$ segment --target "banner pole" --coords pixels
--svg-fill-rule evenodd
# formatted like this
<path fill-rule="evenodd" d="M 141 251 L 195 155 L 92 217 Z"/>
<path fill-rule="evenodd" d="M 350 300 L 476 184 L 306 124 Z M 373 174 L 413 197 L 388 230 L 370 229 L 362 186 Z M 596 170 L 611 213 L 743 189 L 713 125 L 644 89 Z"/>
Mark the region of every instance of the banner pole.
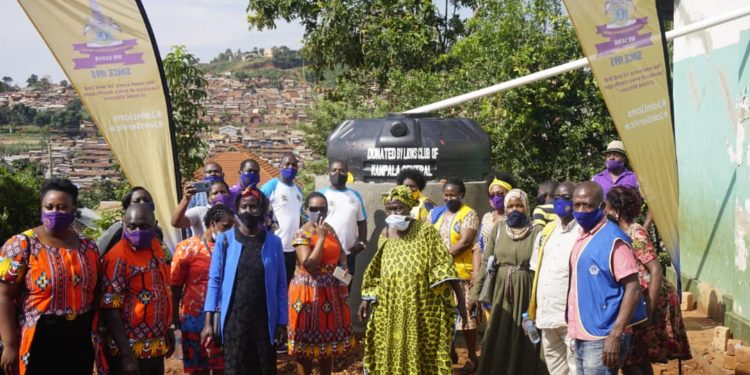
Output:
<path fill-rule="evenodd" d="M 162 84 L 168 114 L 167 114 L 171 144 L 172 157 L 174 165 L 174 171 L 175 177 L 177 202 L 173 202 L 177 205 L 182 198 L 182 189 L 181 176 L 179 168 L 179 163 L 176 145 L 176 127 L 173 116 L 170 94 L 162 61 L 157 42 L 152 28 L 144 7 L 141 0 L 134 0 L 142 17 L 155 53 L 156 61 Z"/>
<path fill-rule="evenodd" d="M 495 85 L 482 89 L 415 108 L 404 112 L 409 114 L 420 113 L 428 113 L 456 106 L 472 100 L 480 98 L 549 78 L 588 66 L 588 61 L 585 57 L 570 62 L 520 77 Z M 669 41 L 721 24 L 725 23 L 750 15 L 750 7 L 743 7 L 735 11 L 696 22 L 680 29 L 674 30 L 664 33 L 664 37 Z"/>

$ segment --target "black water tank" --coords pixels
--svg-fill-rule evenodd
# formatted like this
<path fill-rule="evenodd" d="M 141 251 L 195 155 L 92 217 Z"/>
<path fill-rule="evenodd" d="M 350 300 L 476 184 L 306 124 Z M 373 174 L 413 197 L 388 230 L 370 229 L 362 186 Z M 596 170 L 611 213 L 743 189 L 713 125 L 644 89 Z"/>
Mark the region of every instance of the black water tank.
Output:
<path fill-rule="evenodd" d="M 476 181 L 483 180 L 490 174 L 490 143 L 487 135 L 480 126 L 473 121 L 465 118 L 450 118 L 442 119 L 420 115 L 390 114 L 387 118 L 375 119 L 358 119 L 345 121 L 329 136 L 327 152 L 329 160 L 343 160 L 347 162 L 350 171 L 358 181 L 370 181 L 381 182 L 394 181 L 401 168 L 416 168 L 422 170 L 429 180 L 457 177 L 467 181 Z"/>

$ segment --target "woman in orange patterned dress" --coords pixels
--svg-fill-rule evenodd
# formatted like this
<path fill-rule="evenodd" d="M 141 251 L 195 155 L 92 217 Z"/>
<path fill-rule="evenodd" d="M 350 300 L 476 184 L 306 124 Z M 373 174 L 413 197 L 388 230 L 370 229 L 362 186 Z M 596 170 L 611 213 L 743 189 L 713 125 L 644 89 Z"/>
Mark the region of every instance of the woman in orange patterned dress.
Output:
<path fill-rule="evenodd" d="M 346 258 L 334 231 L 324 220 L 327 212 L 327 199 L 320 193 L 314 192 L 306 197 L 305 208 L 309 221 L 297 232 L 293 240 L 301 270 L 292 279 L 289 289 L 289 310 L 288 343 L 289 353 L 296 357 L 298 374 L 312 374 L 313 360 L 318 360 L 321 375 L 331 374 L 333 358 L 344 356 L 355 344 L 355 339 L 352 333 L 350 310 L 346 302 L 348 287 L 332 275 L 337 266 L 345 267 Z"/>
<path fill-rule="evenodd" d="M 43 185 L 41 191 L 41 225 L 10 238 L 0 250 L 0 334 L 4 347 L 0 363 L 5 374 L 38 374 L 59 373 L 89 375 L 93 372 L 94 352 L 92 334 L 94 311 L 94 295 L 99 275 L 98 268 L 99 254 L 95 242 L 80 235 L 70 226 L 74 222 L 77 205 L 78 190 L 68 179 L 49 179 Z"/>
<path fill-rule="evenodd" d="M 185 373 L 197 375 L 222 374 L 224 369 L 223 352 L 220 346 L 216 345 L 206 346 L 201 343 L 200 334 L 204 327 L 205 317 L 203 312 L 206 296 L 210 265 L 216 236 L 221 233 L 231 230 L 235 223 L 235 216 L 229 207 L 223 204 L 214 204 L 206 213 L 204 219 L 205 231 L 202 236 L 193 236 L 177 244 L 172 260 L 170 281 L 173 299 L 173 325 L 181 331 L 183 363 L 183 368 Z"/>

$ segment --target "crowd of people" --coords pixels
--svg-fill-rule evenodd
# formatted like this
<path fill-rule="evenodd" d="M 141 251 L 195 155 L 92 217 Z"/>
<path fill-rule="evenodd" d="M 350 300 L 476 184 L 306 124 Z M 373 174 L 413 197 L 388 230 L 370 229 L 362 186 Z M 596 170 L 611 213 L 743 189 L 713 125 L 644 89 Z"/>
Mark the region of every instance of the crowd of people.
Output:
<path fill-rule="evenodd" d="M 450 374 L 457 360 L 456 337 L 462 335 L 468 354 L 466 371 L 482 374 L 617 374 L 652 374 L 651 363 L 691 358 L 675 288 L 666 279 L 648 231 L 650 215 L 639 225 L 643 203 L 635 175 L 626 168 L 627 158 L 622 142 L 612 141 L 604 152 L 606 170 L 581 183 L 545 181 L 539 185 L 534 207 L 509 173 L 493 173 L 485 187 L 492 210 L 481 217 L 467 204 L 465 183 L 457 178 L 442 181 L 443 205 L 425 197 L 426 177 L 417 170 L 402 169 L 395 186 L 382 196 L 386 227 L 370 239 L 377 243 L 374 256 L 363 270 L 360 301 L 352 301 L 349 293 L 358 255 L 368 247 L 367 211 L 361 194 L 347 186 L 348 168 L 343 160 L 329 163 L 329 187 L 305 196 L 295 183 L 299 164 L 294 154 L 283 156 L 279 176 L 260 186 L 260 167 L 254 159 L 241 162 L 239 183 L 229 187 L 220 164 L 206 162 L 202 184 L 186 183 L 170 224 L 192 234 L 171 253 L 162 246 L 162 233 L 154 216 L 155 203 L 146 188 L 134 187 L 122 198 L 123 218 L 111 226 L 95 243 L 72 229 L 78 202 L 78 189 L 67 179 L 47 179 L 40 192 L 41 224 L 9 239 L 0 250 L 0 337 L 3 347 L 0 365 L 6 374 L 42 374 L 58 372 L 64 363 L 65 373 L 90 375 L 95 365 L 99 374 L 164 374 L 164 360 L 176 349 L 175 329 L 181 332 L 182 359 L 185 373 L 276 374 L 277 353 L 286 351 L 296 359 L 298 374 L 331 374 L 334 360 L 348 355 L 357 344 L 350 307 L 358 305 L 356 318 L 366 321 L 363 368 L 366 374 Z"/>

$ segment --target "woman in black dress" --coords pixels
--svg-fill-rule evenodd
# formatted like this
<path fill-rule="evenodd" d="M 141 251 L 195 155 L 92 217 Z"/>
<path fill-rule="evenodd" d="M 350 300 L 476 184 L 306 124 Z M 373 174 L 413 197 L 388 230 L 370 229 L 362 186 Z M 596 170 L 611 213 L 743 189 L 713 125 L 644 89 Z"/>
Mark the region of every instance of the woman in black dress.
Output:
<path fill-rule="evenodd" d="M 257 188 L 249 187 L 236 199 L 240 223 L 239 227 L 217 235 L 211 263 L 205 309 L 206 319 L 202 336 L 202 341 L 223 339 L 225 374 L 276 374 L 276 344 L 283 343 L 288 319 L 288 302 L 285 265 L 281 240 L 274 234 L 263 229 L 262 220 L 268 209 L 268 200 Z M 213 319 L 220 319 L 219 332 L 213 330 Z"/>

